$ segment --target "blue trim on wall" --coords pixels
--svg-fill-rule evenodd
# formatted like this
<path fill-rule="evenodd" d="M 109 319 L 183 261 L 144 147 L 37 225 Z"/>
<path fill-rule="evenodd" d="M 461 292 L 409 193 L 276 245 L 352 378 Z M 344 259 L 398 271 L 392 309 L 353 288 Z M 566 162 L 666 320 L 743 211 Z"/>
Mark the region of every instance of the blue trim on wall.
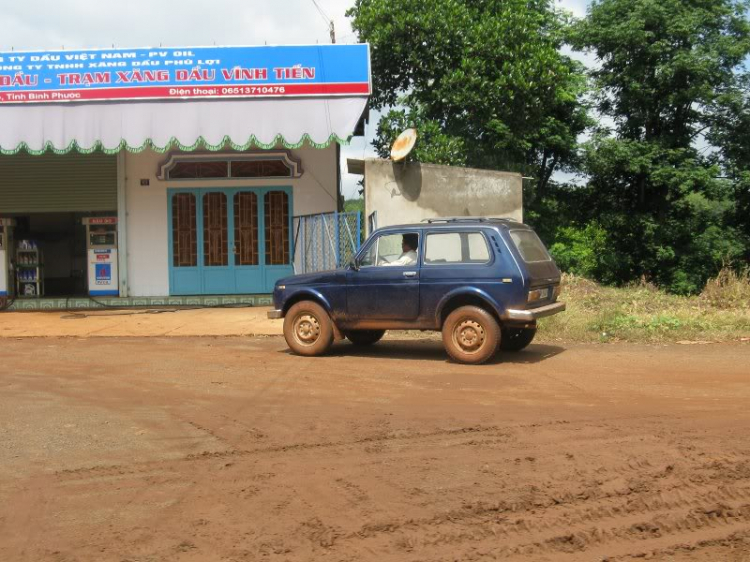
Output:
<path fill-rule="evenodd" d="M 117 290 L 90 290 L 88 295 L 95 296 L 119 296 L 119 291 Z"/>

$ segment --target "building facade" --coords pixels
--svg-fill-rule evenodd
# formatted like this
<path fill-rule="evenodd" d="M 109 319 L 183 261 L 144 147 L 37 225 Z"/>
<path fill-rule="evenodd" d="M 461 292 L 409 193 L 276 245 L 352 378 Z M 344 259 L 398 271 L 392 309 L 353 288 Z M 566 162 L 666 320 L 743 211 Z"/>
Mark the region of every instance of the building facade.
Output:
<path fill-rule="evenodd" d="M 369 50 L 366 45 L 332 45 L 309 47 L 264 47 L 118 50 L 45 53 L 0 53 L 0 218 L 13 225 L 0 249 L 8 254 L 6 287 L 0 287 L 0 295 L 17 300 L 107 295 L 129 299 L 268 294 L 278 278 L 293 273 L 295 254 L 293 217 L 337 211 L 340 193 L 339 146 L 352 136 L 363 115 L 370 90 Z M 101 66 L 102 70 L 87 67 L 92 61 L 120 66 Z"/>

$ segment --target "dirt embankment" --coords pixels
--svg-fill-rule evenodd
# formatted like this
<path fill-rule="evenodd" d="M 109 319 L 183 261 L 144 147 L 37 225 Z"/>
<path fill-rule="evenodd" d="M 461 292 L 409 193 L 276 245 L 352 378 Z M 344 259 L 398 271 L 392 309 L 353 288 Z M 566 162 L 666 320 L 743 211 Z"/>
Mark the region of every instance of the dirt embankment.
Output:
<path fill-rule="evenodd" d="M 311 360 L 288 355 L 282 339 L 100 339 L 94 340 L 5 340 L 0 389 L 0 561 L 188 561 L 323 560 L 513 560 L 556 561 L 657 559 L 750 561 L 750 345 L 682 346 L 655 347 L 624 345 L 562 347 L 539 345 L 488 366 L 470 367 L 449 364 L 437 341 L 386 341 L 364 352 L 341 343 L 330 357 Z"/>

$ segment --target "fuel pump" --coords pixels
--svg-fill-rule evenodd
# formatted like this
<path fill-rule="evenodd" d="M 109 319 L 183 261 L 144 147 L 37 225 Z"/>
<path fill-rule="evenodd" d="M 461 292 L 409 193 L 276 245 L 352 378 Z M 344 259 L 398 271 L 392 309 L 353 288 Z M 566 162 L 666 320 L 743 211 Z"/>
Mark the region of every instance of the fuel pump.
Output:
<path fill-rule="evenodd" d="M 13 253 L 14 244 L 13 237 L 13 230 L 15 226 L 15 220 L 10 218 L 0 218 L 0 297 L 6 297 L 13 296 L 14 292 L 14 283 L 12 266 L 11 261 Z"/>
<path fill-rule="evenodd" d="M 90 296 L 119 296 L 118 265 L 117 234 L 117 217 L 86 217 L 82 221 L 86 228 L 88 275 L 88 291 Z"/>

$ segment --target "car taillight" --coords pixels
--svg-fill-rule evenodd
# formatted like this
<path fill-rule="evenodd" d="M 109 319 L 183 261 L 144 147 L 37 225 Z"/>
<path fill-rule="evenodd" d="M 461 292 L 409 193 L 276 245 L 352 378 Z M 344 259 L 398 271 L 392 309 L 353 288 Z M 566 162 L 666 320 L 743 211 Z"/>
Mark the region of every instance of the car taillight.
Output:
<path fill-rule="evenodd" d="M 561 284 L 559 284 L 553 288 L 553 301 L 557 300 L 559 297 L 561 293 Z"/>
<path fill-rule="evenodd" d="M 550 287 L 545 288 L 537 289 L 529 291 L 527 301 L 528 303 L 532 303 L 538 301 L 543 300 L 549 297 L 550 291 Z"/>

